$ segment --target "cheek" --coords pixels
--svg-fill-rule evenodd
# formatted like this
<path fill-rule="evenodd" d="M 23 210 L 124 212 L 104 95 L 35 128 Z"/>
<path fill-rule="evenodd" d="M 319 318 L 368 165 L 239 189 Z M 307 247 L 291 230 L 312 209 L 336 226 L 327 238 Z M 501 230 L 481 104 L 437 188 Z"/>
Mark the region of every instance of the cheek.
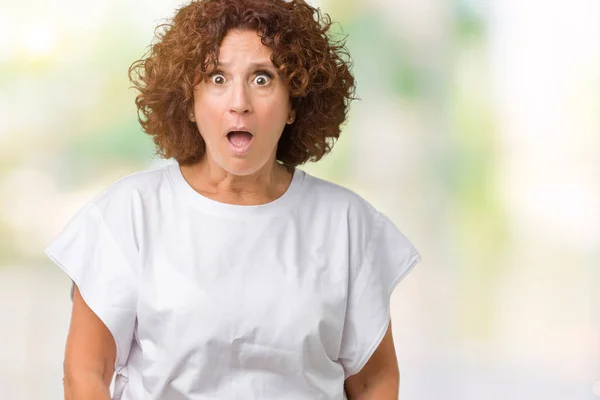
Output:
<path fill-rule="evenodd" d="M 194 111 L 198 127 L 205 139 L 216 132 L 220 132 L 221 128 L 222 111 L 218 102 L 214 101 L 195 101 Z"/>
<path fill-rule="evenodd" d="M 195 100 L 194 108 L 197 113 L 204 116 L 209 115 L 213 115 L 219 112 L 220 109 L 222 108 L 218 99 L 209 99 L 206 97 L 201 97 Z"/>
<path fill-rule="evenodd" d="M 281 124 L 285 124 L 289 116 L 290 109 L 289 103 L 285 97 L 277 96 L 269 102 L 263 107 L 264 113 L 268 115 L 270 120 L 278 125 Z"/>
<path fill-rule="evenodd" d="M 280 129 L 283 130 L 290 116 L 290 109 L 286 104 L 285 102 L 282 102 L 282 105 L 278 108 L 277 113 L 278 118 L 277 121 L 280 125 Z"/>

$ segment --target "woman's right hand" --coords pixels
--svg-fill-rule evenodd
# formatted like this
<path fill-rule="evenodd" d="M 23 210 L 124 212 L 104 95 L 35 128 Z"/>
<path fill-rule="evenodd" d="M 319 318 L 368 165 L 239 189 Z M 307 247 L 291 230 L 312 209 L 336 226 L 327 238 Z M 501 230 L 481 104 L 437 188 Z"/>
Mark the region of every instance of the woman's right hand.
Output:
<path fill-rule="evenodd" d="M 66 344 L 64 364 L 64 388 L 65 400 L 110 400 L 110 394 L 109 387 L 113 377 L 116 354 L 116 346 L 113 336 L 98 316 L 91 310 L 82 297 L 76 284 L 73 293 L 73 303 L 70 326 Z"/>

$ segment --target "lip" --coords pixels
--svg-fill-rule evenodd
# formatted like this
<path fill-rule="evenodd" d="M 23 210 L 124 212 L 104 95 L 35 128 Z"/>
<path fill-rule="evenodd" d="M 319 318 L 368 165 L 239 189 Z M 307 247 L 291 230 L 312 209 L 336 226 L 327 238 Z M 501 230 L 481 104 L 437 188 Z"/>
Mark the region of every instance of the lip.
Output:
<path fill-rule="evenodd" d="M 228 143 L 230 150 L 233 154 L 237 156 L 241 156 L 245 155 L 249 152 L 252 145 L 254 141 L 254 135 L 247 127 L 237 127 L 233 127 L 226 132 L 225 137 Z M 233 131 L 245 131 L 253 135 L 249 142 L 245 145 L 241 147 L 239 146 L 235 146 L 229 139 L 228 134 Z"/>
<path fill-rule="evenodd" d="M 230 126 L 225 132 L 225 136 L 227 136 L 230 132 L 235 131 L 245 131 L 250 133 L 254 136 L 253 132 L 248 127 L 244 126 Z"/>

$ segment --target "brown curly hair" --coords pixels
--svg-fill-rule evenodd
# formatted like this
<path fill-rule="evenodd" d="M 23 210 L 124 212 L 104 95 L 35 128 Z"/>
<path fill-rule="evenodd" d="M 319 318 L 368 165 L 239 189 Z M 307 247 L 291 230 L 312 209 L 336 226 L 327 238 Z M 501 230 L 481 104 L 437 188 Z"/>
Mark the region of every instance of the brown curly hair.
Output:
<path fill-rule="evenodd" d="M 220 43 L 230 29 L 257 30 L 263 44 L 272 50 L 271 59 L 290 92 L 292 106 L 296 111 L 296 121 L 285 127 L 278 144 L 276 159 L 290 168 L 311 161 L 317 161 L 330 151 L 340 132 L 340 128 L 346 117 L 349 104 L 354 98 L 355 82 L 351 71 L 351 61 L 343 39 L 334 40 L 329 33 L 332 22 L 328 15 L 300 0 L 197 0 L 179 9 L 170 23 L 159 25 L 155 31 L 155 41 L 145 55 L 129 67 L 129 78 L 138 92 L 135 102 L 138 109 L 138 119 L 144 131 L 152 136 L 159 156 L 166 158 L 174 158 L 182 165 L 195 163 L 205 154 L 205 144 L 194 123 L 187 118 L 193 106 L 193 87 L 207 77 L 206 72 L 210 65 L 217 66 Z"/>

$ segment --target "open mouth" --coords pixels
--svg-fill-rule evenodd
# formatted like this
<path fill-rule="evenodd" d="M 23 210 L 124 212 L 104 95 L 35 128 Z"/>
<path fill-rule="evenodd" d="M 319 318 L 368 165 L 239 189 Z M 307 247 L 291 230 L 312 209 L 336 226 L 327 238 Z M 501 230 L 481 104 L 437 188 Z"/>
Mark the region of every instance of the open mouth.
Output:
<path fill-rule="evenodd" d="M 230 144 L 235 150 L 240 151 L 244 151 L 248 149 L 253 139 L 253 135 L 247 131 L 231 131 L 227 134 L 227 138 Z"/>

